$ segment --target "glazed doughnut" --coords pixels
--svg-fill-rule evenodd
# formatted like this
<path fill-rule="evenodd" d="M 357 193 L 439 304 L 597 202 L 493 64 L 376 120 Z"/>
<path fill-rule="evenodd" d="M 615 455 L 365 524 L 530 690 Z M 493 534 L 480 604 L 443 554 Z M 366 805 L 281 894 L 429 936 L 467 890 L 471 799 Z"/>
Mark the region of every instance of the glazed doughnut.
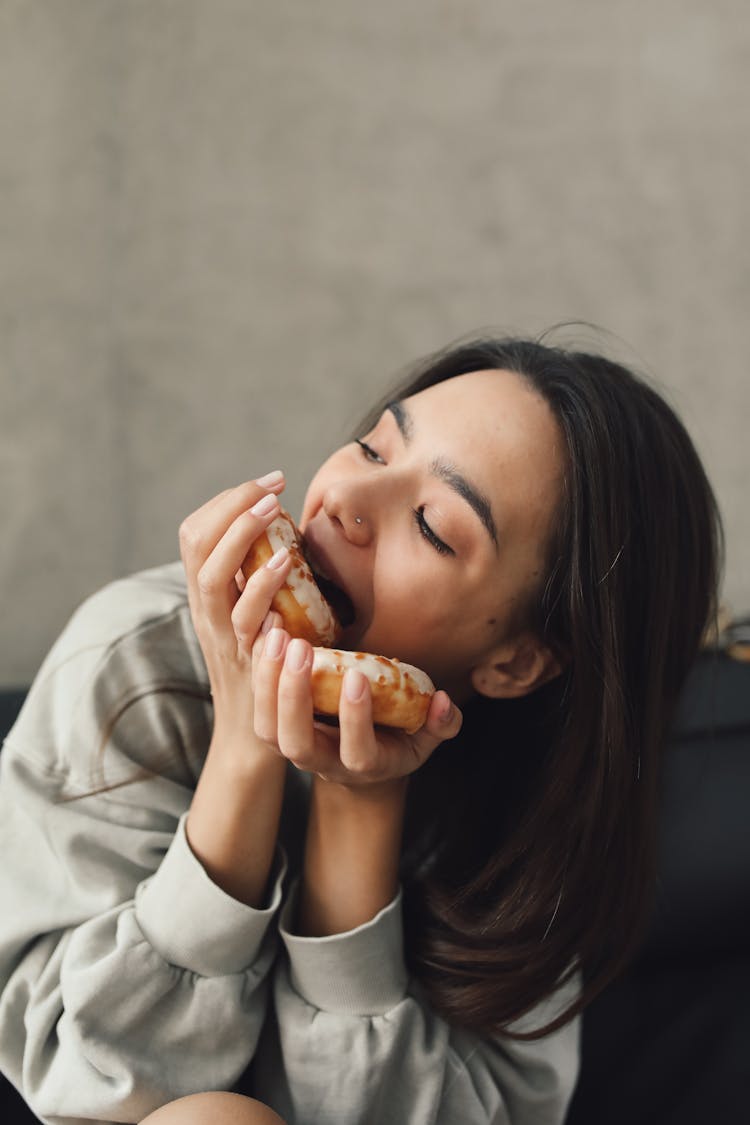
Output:
<path fill-rule="evenodd" d="M 313 701 L 316 712 L 325 715 L 337 715 L 344 674 L 348 668 L 356 668 L 365 675 L 370 684 L 373 722 L 413 733 L 424 725 L 435 688 L 427 674 L 418 668 L 395 659 L 372 654 L 315 647 L 313 651 L 313 668 L 312 675 Z"/>
<path fill-rule="evenodd" d="M 269 560 L 282 547 L 288 547 L 292 561 L 292 568 L 288 579 L 273 599 L 271 606 L 282 617 L 286 630 L 293 636 L 302 638 L 314 645 L 330 645 L 335 641 L 340 631 L 339 623 L 316 583 L 301 549 L 299 533 L 291 517 L 283 509 L 263 533 L 255 540 L 241 567 L 246 579 Z"/>
<path fill-rule="evenodd" d="M 284 627 L 292 636 L 307 639 L 313 646 L 312 688 L 314 712 L 326 716 L 337 716 L 343 678 L 348 667 L 358 668 L 370 682 L 374 722 L 413 733 L 424 724 L 435 688 L 427 674 L 414 666 L 378 655 L 329 648 L 341 631 L 340 623 L 318 586 L 301 548 L 299 532 L 290 516 L 283 510 L 254 543 L 241 568 L 246 579 L 269 560 L 280 547 L 287 546 L 292 558 L 292 569 L 286 582 L 272 600 L 271 608 L 281 615 Z"/>

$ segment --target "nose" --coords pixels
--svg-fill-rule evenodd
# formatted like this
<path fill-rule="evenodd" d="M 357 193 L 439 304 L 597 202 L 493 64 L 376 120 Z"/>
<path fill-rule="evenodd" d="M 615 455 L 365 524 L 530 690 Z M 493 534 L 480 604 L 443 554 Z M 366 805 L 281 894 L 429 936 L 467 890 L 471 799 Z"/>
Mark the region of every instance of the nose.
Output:
<path fill-rule="evenodd" d="M 349 482 L 340 481 L 329 486 L 323 500 L 323 510 L 331 521 L 338 526 L 348 540 L 358 546 L 366 546 L 373 540 L 375 532 L 375 514 L 372 499 L 367 497 L 366 490 L 356 488 Z"/>

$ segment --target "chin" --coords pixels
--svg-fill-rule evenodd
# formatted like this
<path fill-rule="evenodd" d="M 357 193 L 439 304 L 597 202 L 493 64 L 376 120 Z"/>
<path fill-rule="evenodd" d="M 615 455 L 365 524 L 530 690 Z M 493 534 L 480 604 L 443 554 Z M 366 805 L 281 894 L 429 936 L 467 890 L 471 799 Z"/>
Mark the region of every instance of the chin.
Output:
<path fill-rule="evenodd" d="M 417 651 L 414 646 L 405 641 L 399 641 L 398 635 L 387 633 L 379 633 L 373 630 L 358 630 L 356 623 L 345 635 L 344 639 L 346 643 L 346 647 L 363 651 L 379 654 L 391 659 L 395 658 L 404 663 L 411 664 L 423 670 L 432 677 L 429 656 L 423 652 Z"/>
<path fill-rule="evenodd" d="M 342 631 L 337 642 L 337 647 L 345 650 L 374 652 L 384 655 L 381 650 L 373 647 L 369 638 L 367 626 L 362 626 L 356 619 L 353 623 Z"/>

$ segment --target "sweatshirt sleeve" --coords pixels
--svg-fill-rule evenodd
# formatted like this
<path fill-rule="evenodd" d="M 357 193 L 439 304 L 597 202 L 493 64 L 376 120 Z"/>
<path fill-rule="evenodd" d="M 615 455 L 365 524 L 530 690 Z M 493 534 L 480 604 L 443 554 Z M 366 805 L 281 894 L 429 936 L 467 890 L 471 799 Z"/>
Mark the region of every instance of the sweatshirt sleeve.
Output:
<path fill-rule="evenodd" d="M 300 938 L 289 931 L 293 900 L 283 908 L 281 932 L 287 955 L 276 967 L 274 988 L 277 1059 L 268 1058 L 261 1074 L 283 1075 L 283 1086 L 273 1099 L 276 1108 L 299 1125 L 362 1125 L 384 1121 L 412 1121 L 431 1125 L 562 1125 L 578 1074 L 580 1022 L 576 1017 L 561 1029 L 539 1040 L 523 1041 L 505 1037 L 486 1038 L 452 1027 L 432 1010 L 407 972 L 403 957 L 400 895 L 371 921 L 347 933 L 324 938 Z M 575 978 L 519 1022 L 513 1030 L 529 1031 L 542 1026 L 570 1002 L 580 989 L 580 978 Z M 261 1084 L 257 1094 L 271 1098 L 271 1090 Z"/>
<path fill-rule="evenodd" d="M 279 905 L 283 863 L 277 861 L 264 910 L 239 903 L 213 884 L 187 844 L 184 822 L 211 725 L 205 692 L 196 691 L 196 669 L 185 665 L 189 625 L 183 605 L 175 605 L 114 639 L 101 623 L 111 614 L 110 601 L 99 599 L 72 623 L 40 673 L 0 759 L 0 1066 L 42 1120 L 62 1124 L 86 1120 L 135 1122 L 164 1102 L 195 1090 L 233 1087 L 252 1058 L 267 1007 L 267 976 L 277 947 L 273 919 Z M 119 590 L 118 614 L 130 591 Z"/>

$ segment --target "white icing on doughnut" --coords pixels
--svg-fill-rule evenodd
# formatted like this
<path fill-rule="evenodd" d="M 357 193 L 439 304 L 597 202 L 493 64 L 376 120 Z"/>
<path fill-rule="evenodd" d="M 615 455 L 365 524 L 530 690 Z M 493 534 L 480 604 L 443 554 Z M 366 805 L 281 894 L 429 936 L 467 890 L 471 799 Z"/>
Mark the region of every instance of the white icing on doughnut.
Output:
<path fill-rule="evenodd" d="M 327 645 L 335 639 L 338 631 L 338 624 L 330 607 L 323 597 L 319 588 L 302 553 L 297 530 L 291 517 L 284 510 L 267 528 L 266 533 L 273 554 L 282 547 L 288 548 L 292 557 L 292 568 L 286 583 L 298 604 L 303 609 L 315 631 L 319 634 L 321 643 Z"/>
<path fill-rule="evenodd" d="M 422 670 L 399 661 L 368 653 L 345 651 L 315 647 L 313 651 L 312 685 L 314 707 L 321 714 L 334 715 L 338 713 L 343 677 L 348 668 L 357 668 L 369 680 L 373 723 L 404 729 L 408 733 L 414 733 L 425 723 L 434 689 L 432 682 Z"/>
<path fill-rule="evenodd" d="M 350 667 L 356 668 L 364 674 L 372 684 L 398 691 L 411 689 L 416 692 L 432 695 L 436 688 L 429 677 L 423 670 L 394 658 L 388 658 L 370 653 L 347 651 L 317 647 L 313 651 L 313 670 L 333 671 L 341 675 Z"/>

